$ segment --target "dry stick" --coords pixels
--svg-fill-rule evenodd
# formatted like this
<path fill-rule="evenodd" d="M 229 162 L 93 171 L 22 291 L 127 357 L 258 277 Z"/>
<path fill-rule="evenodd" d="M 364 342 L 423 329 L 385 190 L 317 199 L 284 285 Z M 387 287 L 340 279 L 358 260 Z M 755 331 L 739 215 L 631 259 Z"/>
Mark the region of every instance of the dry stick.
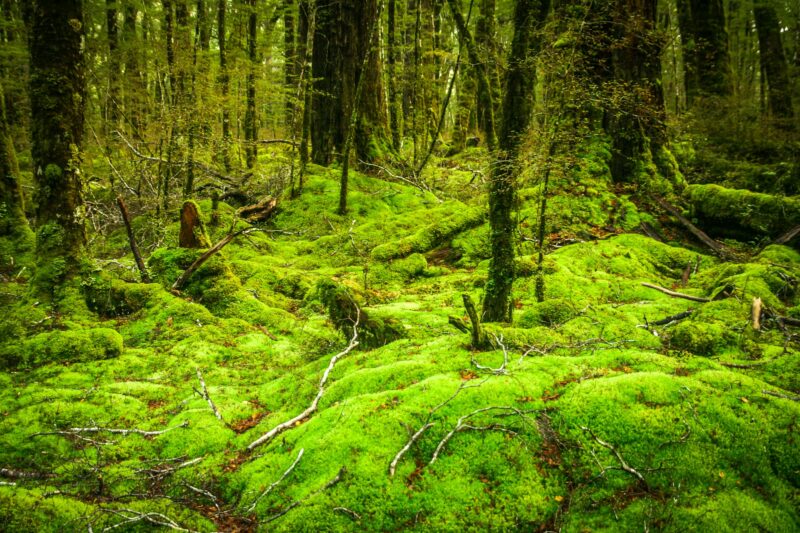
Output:
<path fill-rule="evenodd" d="M 449 432 L 445 436 L 438 444 L 428 464 L 429 467 L 437 460 L 441 452 L 449 441 L 456 433 L 467 429 L 478 430 L 489 430 L 496 429 L 504 431 L 511 431 L 498 426 L 489 426 L 477 427 L 466 424 L 467 420 L 476 415 L 485 412 L 495 410 L 507 410 L 524 417 L 522 412 L 516 408 L 511 406 L 492 406 L 478 409 L 459 418 L 454 428 Z"/>
<path fill-rule="evenodd" d="M 237 236 L 241 235 L 245 235 L 256 231 L 260 231 L 260 228 L 255 228 L 251 227 L 227 235 L 199 257 L 177 278 L 171 288 L 173 290 L 180 290 L 192 274 L 204 264 L 207 260 L 220 251 Z"/>
<path fill-rule="evenodd" d="M 283 516 L 293 509 L 301 504 L 306 500 L 313 497 L 337 484 L 341 479 L 345 471 L 345 467 L 342 467 L 334 478 L 321 488 L 305 497 L 295 501 L 288 505 L 285 509 L 270 517 L 265 519 L 263 523 L 269 523 Z"/>
<path fill-rule="evenodd" d="M 585 432 L 588 432 L 595 440 L 599 444 L 612 452 L 620 463 L 622 469 L 635 477 L 647 487 L 647 483 L 643 476 L 636 470 L 629 465 L 622 456 L 620 452 L 612 445 L 602 440 L 594 434 L 590 428 L 582 426 L 579 427 Z"/>
<path fill-rule="evenodd" d="M 344 507 L 338 506 L 340 507 L 334 507 L 333 510 L 335 512 L 340 512 L 345 514 L 349 516 L 353 519 L 357 521 L 361 521 L 361 517 L 359 514 L 352 510 Z"/>
<path fill-rule="evenodd" d="M 785 244 L 787 243 L 799 235 L 800 235 L 800 224 L 791 229 L 774 240 L 772 244 Z"/>
<path fill-rule="evenodd" d="M 751 313 L 752 326 L 754 330 L 759 331 L 761 328 L 761 322 L 762 302 L 761 298 L 755 297 L 753 299 Z"/>
<path fill-rule="evenodd" d="M 279 484 L 292 472 L 303 456 L 304 450 L 301 448 L 296 458 L 290 466 L 283 473 L 280 478 L 268 486 L 253 502 L 247 510 L 248 513 L 253 512 L 260 501 L 266 496 Z"/>
<path fill-rule="evenodd" d="M 687 318 L 694 313 L 694 309 L 689 309 L 689 310 L 669 316 L 663 319 L 652 322 L 647 323 L 648 326 L 665 326 L 673 323 Z"/>
<path fill-rule="evenodd" d="M 118 194 L 116 201 L 122 216 L 127 233 L 130 248 L 134 256 L 137 267 L 140 272 L 142 283 L 151 283 L 151 280 L 147 271 L 140 252 L 131 226 L 129 214 L 125 203 L 122 196 Z"/>
<path fill-rule="evenodd" d="M 193 486 L 187 483 L 184 483 L 184 486 L 196 493 L 200 494 L 207 497 L 213 503 L 216 508 L 218 512 L 222 512 L 220 507 L 218 498 L 211 492 L 204 489 Z"/>
<path fill-rule="evenodd" d="M 792 396 L 786 395 L 775 391 L 763 390 L 762 389 L 762 393 L 768 395 L 797 402 L 800 402 L 800 396 Z"/>
<path fill-rule="evenodd" d="M 51 473 L 34 472 L 17 470 L 4 468 L 0 468 L 0 476 L 7 478 L 14 479 L 44 479 L 51 478 L 55 477 L 55 474 Z"/>
<path fill-rule="evenodd" d="M 110 531 L 117 528 L 133 523 L 144 521 L 151 524 L 170 528 L 174 530 L 188 532 L 193 532 L 194 530 L 187 529 L 180 526 L 175 521 L 163 514 L 154 512 L 143 513 L 130 509 L 102 509 L 100 510 L 121 516 L 126 519 L 112 526 L 104 528 L 102 532 Z M 127 512 L 128 515 L 122 514 Z"/>
<path fill-rule="evenodd" d="M 696 237 L 713 251 L 715 254 L 723 259 L 732 255 L 730 250 L 724 245 L 715 240 L 710 237 L 682 215 L 677 208 L 672 205 L 665 200 L 654 195 L 654 200 L 663 208 L 676 218 L 683 225 Z"/>
<path fill-rule="evenodd" d="M 660 286 L 649 283 L 644 282 L 640 284 L 645 287 L 657 290 L 672 297 L 681 298 L 693 301 L 704 303 L 711 302 L 712 300 L 708 298 L 694 296 L 686 294 L 673 291 Z"/>
<path fill-rule="evenodd" d="M 324 393 L 326 384 L 330 374 L 337 362 L 351 352 L 359 343 L 357 339 L 358 335 L 358 326 L 360 318 L 360 309 L 357 308 L 357 315 L 355 323 L 353 327 L 353 335 L 347 347 L 342 351 L 332 357 L 324 373 L 320 380 L 317 394 L 309 407 L 299 414 L 291 419 L 279 424 L 247 446 L 247 451 L 251 451 L 261 445 L 269 442 L 278 435 L 307 418 L 317 410 L 318 404 Z"/>
<path fill-rule="evenodd" d="M 216 406 L 210 397 L 204 380 L 199 367 L 196 370 L 197 376 L 200 383 L 202 389 L 200 395 L 206 400 L 213 412 L 216 418 L 221 422 L 225 423 L 221 415 Z"/>
<path fill-rule="evenodd" d="M 508 361 L 508 350 L 501 340 L 503 339 L 502 335 L 498 338 L 496 335 L 492 334 L 496 342 L 501 348 L 503 352 L 504 358 L 502 365 L 498 368 L 493 368 L 479 364 L 473 356 L 471 359 L 471 363 L 479 370 L 488 371 L 496 375 L 503 375 L 507 374 L 506 368 Z"/>
<path fill-rule="evenodd" d="M 188 420 L 176 426 L 162 430 L 156 431 L 152 431 L 137 429 L 123 429 L 113 428 L 91 427 L 82 428 L 76 427 L 61 431 L 36 433 L 30 436 L 59 435 L 74 435 L 80 433 L 107 433 L 125 435 L 135 434 L 147 437 L 161 435 L 175 429 L 184 428 L 189 426 Z"/>
<path fill-rule="evenodd" d="M 435 425 L 435 423 L 427 423 L 411 436 L 407 442 L 396 455 L 390 464 L 389 469 L 389 476 L 392 477 L 395 475 L 397 465 L 404 455 L 422 435 L 426 430 Z"/>

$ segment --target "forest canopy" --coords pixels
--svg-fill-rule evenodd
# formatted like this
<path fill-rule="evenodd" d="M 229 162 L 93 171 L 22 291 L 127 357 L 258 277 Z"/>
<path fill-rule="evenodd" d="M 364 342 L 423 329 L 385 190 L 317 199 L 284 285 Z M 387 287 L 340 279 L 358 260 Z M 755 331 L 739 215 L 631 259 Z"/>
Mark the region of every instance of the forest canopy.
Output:
<path fill-rule="evenodd" d="M 800 531 L 800 359 L 800 4 L 780 0 L 0 0 L 0 529 L 10 531 L 254 531 L 259 530 Z"/>

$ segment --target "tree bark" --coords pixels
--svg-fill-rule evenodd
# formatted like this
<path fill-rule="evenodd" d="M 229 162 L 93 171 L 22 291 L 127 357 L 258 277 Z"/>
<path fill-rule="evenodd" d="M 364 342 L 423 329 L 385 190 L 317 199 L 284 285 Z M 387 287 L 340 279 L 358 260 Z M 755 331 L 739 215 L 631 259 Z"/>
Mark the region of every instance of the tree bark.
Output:
<path fill-rule="evenodd" d="M 24 232 L 30 232 L 24 210 L 24 201 L 19 181 L 19 169 L 13 142 L 6 118 L 3 86 L 0 84 L 0 236 L 16 236 Z M 6 259 L 0 257 L 0 262 Z"/>
<path fill-rule="evenodd" d="M 256 98 L 256 84 L 255 80 L 256 76 L 257 50 L 257 0 L 247 0 L 248 11 L 248 25 L 247 42 L 249 63 L 246 83 L 247 87 L 246 108 L 244 123 L 246 163 L 248 168 L 252 169 L 255 165 L 257 158 L 257 135 Z"/>
<path fill-rule="evenodd" d="M 219 81 L 221 97 L 222 147 L 222 159 L 226 171 L 230 171 L 229 143 L 230 143 L 230 115 L 228 98 L 229 92 L 229 77 L 227 65 L 227 59 L 226 16 L 227 4 L 226 0 L 218 0 L 217 11 L 217 18 L 219 57 Z"/>
<path fill-rule="evenodd" d="M 112 127 L 116 128 L 119 118 L 119 108 L 121 104 L 120 97 L 120 78 L 121 78 L 119 50 L 119 36 L 117 16 L 118 12 L 117 7 L 117 0 L 106 0 L 106 23 L 108 47 L 109 51 L 108 60 L 108 96 L 106 104 L 107 107 L 106 116 Z"/>
<path fill-rule="evenodd" d="M 30 24 L 31 30 L 29 43 L 30 65 L 31 130 L 33 172 L 36 183 L 37 253 L 41 272 L 37 272 L 42 290 L 50 290 L 77 272 L 86 240 L 82 212 L 82 197 L 78 151 L 82 145 L 85 88 L 82 40 L 84 32 L 82 0 L 36 0 L 30 8 Z"/>
<path fill-rule="evenodd" d="M 687 105 L 690 109 L 698 97 L 711 96 L 729 96 L 732 92 L 731 66 L 723 0 L 677 0 L 678 20 L 683 52 L 685 86 Z"/>
<path fill-rule="evenodd" d="M 763 70 L 766 74 L 767 86 L 767 100 L 769 113 L 785 127 L 791 127 L 794 116 L 791 98 L 791 89 L 786 58 L 781 40 L 781 24 L 774 7 L 763 0 L 757 0 L 753 9 L 759 44 L 760 58 Z"/>
<path fill-rule="evenodd" d="M 400 123 L 398 95 L 396 76 L 396 59 L 397 55 L 396 44 L 396 0 L 388 0 L 387 27 L 387 77 L 389 105 L 389 125 L 392 141 L 392 145 L 395 151 L 399 151 L 401 143 L 401 127 Z"/>
<path fill-rule="evenodd" d="M 290 132 L 290 137 L 294 137 L 296 130 L 295 125 L 298 106 L 293 96 L 296 88 L 297 78 L 300 70 L 298 64 L 298 59 L 295 44 L 295 27 L 294 0 L 284 0 L 283 10 L 284 30 L 284 79 L 286 99 L 285 110 L 285 122 L 286 126 Z"/>

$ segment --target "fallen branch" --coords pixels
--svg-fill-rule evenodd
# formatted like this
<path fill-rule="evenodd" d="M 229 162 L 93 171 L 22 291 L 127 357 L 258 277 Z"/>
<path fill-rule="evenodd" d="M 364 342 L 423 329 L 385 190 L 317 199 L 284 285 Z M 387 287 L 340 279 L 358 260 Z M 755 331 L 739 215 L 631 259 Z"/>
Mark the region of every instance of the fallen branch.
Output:
<path fill-rule="evenodd" d="M 120 211 L 126 230 L 130 248 L 132 252 L 143 283 L 151 283 L 150 275 L 147 271 L 140 252 L 131 226 L 129 214 L 126 205 L 122 196 L 118 195 L 116 199 L 117 205 Z"/>
<path fill-rule="evenodd" d="M 114 529 L 138 522 L 146 522 L 154 525 L 166 527 L 177 531 L 190 532 L 195 531 L 188 529 L 182 527 L 175 521 L 163 514 L 154 512 L 150 512 L 144 513 L 130 509 L 105 509 L 101 508 L 102 511 L 112 513 L 126 519 L 114 525 L 104 528 L 102 532 L 110 531 Z"/>
<path fill-rule="evenodd" d="M 797 225 L 778 237 L 773 241 L 773 244 L 778 244 L 782 245 L 788 243 L 800 234 L 800 225 Z"/>
<path fill-rule="evenodd" d="M 60 431 L 36 433 L 30 436 L 61 435 L 74 435 L 82 433 L 107 433 L 125 435 L 135 434 L 147 437 L 157 436 L 176 429 L 188 427 L 189 423 L 188 420 L 176 426 L 162 430 L 152 431 L 137 429 L 123 429 L 113 428 L 91 427 L 82 428 L 76 427 Z"/>
<path fill-rule="evenodd" d="M 179 470 L 199 463 L 205 458 L 202 456 L 197 458 L 186 460 L 182 457 L 164 460 L 160 465 L 150 468 L 136 470 L 136 474 L 145 474 L 152 479 L 159 481 Z M 173 463 L 181 461 L 179 464 L 173 466 L 168 463 Z"/>
<path fill-rule="evenodd" d="M 597 443 L 611 451 L 619 462 L 622 470 L 632 475 L 647 487 L 647 483 L 643 476 L 636 470 L 629 465 L 622 456 L 620 452 L 611 444 L 602 440 L 594 434 L 592 430 L 588 427 L 580 426 L 580 429 L 590 434 Z M 606 470 L 604 469 L 601 475 Z"/>
<path fill-rule="evenodd" d="M 209 259 L 220 251 L 235 238 L 240 235 L 244 235 L 261 230 L 258 228 L 249 227 L 227 235 L 199 257 L 177 278 L 171 288 L 174 291 L 180 290 L 192 274 L 204 264 Z"/>
<path fill-rule="evenodd" d="M 763 390 L 762 389 L 762 393 L 768 395 L 775 397 L 789 400 L 797 402 L 800 402 L 800 396 L 794 396 L 786 395 L 775 391 Z"/>
<path fill-rule="evenodd" d="M 407 442 L 396 455 L 390 464 L 389 469 L 389 476 L 392 477 L 395 475 L 397 465 L 404 455 L 422 435 L 426 430 L 435 425 L 435 423 L 427 423 L 411 436 Z"/>
<path fill-rule="evenodd" d="M 689 310 L 669 316 L 663 319 L 652 322 L 647 321 L 647 319 L 645 316 L 645 324 L 639 325 L 636 327 L 641 327 L 649 330 L 652 326 L 667 326 L 679 321 L 686 319 L 694 313 L 694 309 L 689 309 Z"/>
<path fill-rule="evenodd" d="M 465 325 L 464 321 L 461 318 L 450 315 L 448 318 L 448 323 L 463 333 L 470 333 L 469 327 Z"/>
<path fill-rule="evenodd" d="M 356 521 L 360 521 L 361 520 L 361 516 L 353 510 L 343 507 L 339 506 L 341 507 L 334 507 L 333 510 L 335 512 L 340 512 L 349 516 L 354 520 Z"/>
<path fill-rule="evenodd" d="M 260 501 L 265 497 L 278 485 L 293 471 L 302 458 L 304 451 L 305 450 L 301 448 L 296 458 L 290 466 L 283 473 L 280 478 L 268 486 L 253 502 L 247 510 L 248 513 L 253 512 Z"/>
<path fill-rule="evenodd" d="M 276 514 L 264 520 L 263 523 L 269 523 L 283 516 L 293 509 L 301 504 L 305 501 L 330 488 L 337 484 L 341 479 L 346 471 L 346 470 L 343 466 L 338 472 L 336 476 L 322 487 L 314 492 L 301 499 L 295 500 L 284 509 Z"/>
<path fill-rule="evenodd" d="M 255 204 L 243 207 L 237 211 L 237 215 L 251 223 L 258 222 L 263 222 L 269 219 L 274 214 L 278 201 L 276 198 L 265 198 Z"/>
<path fill-rule="evenodd" d="M 342 351 L 332 357 L 318 385 L 318 391 L 310 406 L 298 415 L 289 420 L 279 424 L 247 446 L 247 450 L 250 451 L 261 445 L 269 442 L 278 435 L 307 418 L 317 410 L 318 404 L 324 393 L 326 384 L 330 374 L 337 362 L 348 354 L 359 344 L 358 339 L 358 326 L 360 318 L 360 310 L 356 305 L 356 320 L 353 326 L 353 335 L 347 347 Z"/>
<path fill-rule="evenodd" d="M 55 474 L 30 471 L 23 471 L 5 468 L 0 468 L 0 476 L 11 479 L 46 479 L 55 477 Z"/>
<path fill-rule="evenodd" d="M 297 146 L 298 143 L 296 141 L 288 139 L 264 139 L 256 141 L 260 144 L 266 144 L 264 145 L 273 144 L 288 144 L 292 146 Z"/>
<path fill-rule="evenodd" d="M 498 368 L 492 368 L 487 366 L 481 365 L 477 362 L 473 356 L 471 360 L 472 364 L 479 370 L 488 371 L 496 375 L 503 375 L 507 374 L 506 368 L 508 361 L 508 352 L 506 347 L 502 341 L 502 334 L 499 339 L 496 335 L 492 334 L 496 342 L 501 348 L 503 352 L 504 358 L 502 365 Z"/>
<path fill-rule="evenodd" d="M 672 215 L 696 237 L 707 246 L 718 256 L 724 259 L 733 255 L 729 248 L 710 237 L 682 215 L 678 209 L 663 199 L 656 196 L 652 196 L 658 204 Z"/>
<path fill-rule="evenodd" d="M 212 400 L 209 394 L 204 380 L 199 367 L 196 370 L 197 376 L 201 386 L 201 390 L 200 395 L 206 400 L 213 412 L 216 418 L 221 422 L 225 423 L 221 415 L 216 406 Z"/>
<path fill-rule="evenodd" d="M 711 299 L 707 298 L 694 296 L 686 294 L 673 291 L 660 286 L 645 282 L 640 284 L 645 287 L 657 290 L 667 295 L 672 297 L 681 298 L 689 300 L 698 302 L 705 303 L 712 301 Z"/>

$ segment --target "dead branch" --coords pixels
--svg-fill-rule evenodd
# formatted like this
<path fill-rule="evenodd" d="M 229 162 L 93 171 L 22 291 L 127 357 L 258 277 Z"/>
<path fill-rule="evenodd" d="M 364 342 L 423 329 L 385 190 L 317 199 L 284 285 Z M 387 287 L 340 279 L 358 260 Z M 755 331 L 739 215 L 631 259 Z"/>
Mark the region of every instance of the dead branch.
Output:
<path fill-rule="evenodd" d="M 175 521 L 163 514 L 155 512 L 150 512 L 144 513 L 130 509 L 113 509 L 101 508 L 102 511 L 114 514 L 123 517 L 125 520 L 114 525 L 103 529 L 104 532 L 108 531 L 134 523 L 139 522 L 145 522 L 155 525 L 169 528 L 177 531 L 190 532 L 194 532 L 194 530 L 187 529 L 182 527 Z"/>
<path fill-rule="evenodd" d="M 353 328 L 353 334 L 349 343 L 345 349 L 332 357 L 318 385 L 318 391 L 310 406 L 296 416 L 291 419 L 279 424 L 247 446 L 247 450 L 250 451 L 261 445 L 269 442 L 278 435 L 307 418 L 317 410 L 318 404 L 324 393 L 326 384 L 330 374 L 337 362 L 348 354 L 359 344 L 358 340 L 358 326 L 360 319 L 360 310 L 356 305 L 356 318 Z"/>
<path fill-rule="evenodd" d="M 685 319 L 692 315 L 694 313 L 694 309 L 689 309 L 689 310 L 669 316 L 663 319 L 658 320 L 653 322 L 648 322 L 645 316 L 645 327 L 656 326 L 666 326 Z"/>
<path fill-rule="evenodd" d="M 707 246 L 718 256 L 724 259 L 731 257 L 733 254 L 729 248 L 710 237 L 682 215 L 678 209 L 663 199 L 653 195 L 654 200 L 663 208 L 673 216 L 696 237 Z"/>
<path fill-rule="evenodd" d="M 305 501 L 334 486 L 341 481 L 341 480 L 346 470 L 344 466 L 338 471 L 337 475 L 322 487 L 316 491 L 303 498 L 294 501 L 281 511 L 264 520 L 263 523 L 269 523 L 283 516 L 296 507 L 300 505 Z"/>
<path fill-rule="evenodd" d="M 210 258 L 220 251 L 236 237 L 242 235 L 261 230 L 258 228 L 249 227 L 232 233 L 227 235 L 199 257 L 177 278 L 171 288 L 174 291 L 180 290 L 191 275 L 205 263 Z"/>
<path fill-rule="evenodd" d="M 500 346 L 503 352 L 504 358 L 502 365 L 498 368 L 492 368 L 487 366 L 481 365 L 477 362 L 473 356 L 471 360 L 472 364 L 479 370 L 488 371 L 495 375 L 504 375 L 508 373 L 506 369 L 508 361 L 508 350 L 501 340 L 503 339 L 502 335 L 498 338 L 496 335 L 492 334 L 496 343 Z"/>
<path fill-rule="evenodd" d="M 361 516 L 359 514 L 352 510 L 344 507 L 334 507 L 333 510 L 335 512 L 340 512 L 349 516 L 354 520 L 356 521 L 360 521 L 361 520 Z"/>
<path fill-rule="evenodd" d="M 800 234 L 800 225 L 797 225 L 778 237 L 773 241 L 773 244 L 779 244 L 783 245 L 788 243 Z"/>
<path fill-rule="evenodd" d="M 183 483 L 187 488 L 194 492 L 202 495 L 209 499 L 217 509 L 217 512 L 221 512 L 221 507 L 220 507 L 218 498 L 214 494 L 207 490 L 193 486 L 187 483 Z"/>
<path fill-rule="evenodd" d="M 131 226 L 129 214 L 126 205 L 122 196 L 118 195 L 116 199 L 117 205 L 120 211 L 126 230 L 130 248 L 132 252 L 143 283 L 150 283 L 151 281 L 150 277 L 147 271 L 140 252 Z"/>
<path fill-rule="evenodd" d="M 592 436 L 597 443 L 611 451 L 619 462 L 622 470 L 632 475 L 647 487 L 647 482 L 641 474 L 627 463 L 619 451 L 614 446 L 609 443 L 604 441 L 594 434 L 592 430 L 588 427 L 580 426 L 580 429 Z"/>
<path fill-rule="evenodd" d="M 797 402 L 800 402 L 800 396 L 792 396 L 780 393 L 776 391 L 762 390 L 762 393 L 768 395 L 775 397 L 789 400 Z"/>
<path fill-rule="evenodd" d="M 221 415 L 216 406 L 212 400 L 209 394 L 204 380 L 199 367 L 196 370 L 197 376 L 201 386 L 201 391 L 200 395 L 206 400 L 213 412 L 216 418 L 221 422 L 225 423 Z"/>
<path fill-rule="evenodd" d="M 82 428 L 78 427 L 70 428 L 60 431 L 36 433 L 30 436 L 61 435 L 76 435 L 82 433 L 107 433 L 125 435 L 135 434 L 147 437 L 157 436 L 179 428 L 185 428 L 189 426 L 188 420 L 176 426 L 162 430 L 152 431 L 137 429 L 104 428 L 100 427 L 88 427 Z"/>
<path fill-rule="evenodd" d="M 645 282 L 642 282 L 641 285 L 645 287 L 653 289 L 661 292 L 667 295 L 672 297 L 685 299 L 698 302 L 705 303 L 712 301 L 711 299 L 707 298 L 690 295 L 673 291 L 660 286 Z"/>
<path fill-rule="evenodd" d="M 28 471 L 23 471 L 5 468 L 0 468 L 0 476 L 11 479 L 46 479 L 55 477 L 55 474 L 51 473 Z"/>
<path fill-rule="evenodd" d="M 435 425 L 435 423 L 427 423 L 411 436 L 405 445 L 398 452 L 390 464 L 389 469 L 389 476 L 392 477 L 395 475 L 397 465 L 404 455 L 422 435 L 426 430 Z"/>
<path fill-rule="evenodd" d="M 161 465 L 150 468 L 136 470 L 136 474 L 143 474 L 154 480 L 161 480 L 179 470 L 199 463 L 205 458 L 202 456 L 190 460 L 186 460 L 182 457 L 164 460 Z M 170 464 L 180 461 L 180 463 L 174 466 Z"/>
<path fill-rule="evenodd" d="M 265 497 L 278 485 L 293 471 L 302 458 L 304 451 L 305 450 L 301 448 L 296 458 L 288 468 L 283 473 L 278 480 L 275 481 L 266 488 L 253 502 L 247 510 L 248 513 L 253 512 L 260 501 Z"/>

